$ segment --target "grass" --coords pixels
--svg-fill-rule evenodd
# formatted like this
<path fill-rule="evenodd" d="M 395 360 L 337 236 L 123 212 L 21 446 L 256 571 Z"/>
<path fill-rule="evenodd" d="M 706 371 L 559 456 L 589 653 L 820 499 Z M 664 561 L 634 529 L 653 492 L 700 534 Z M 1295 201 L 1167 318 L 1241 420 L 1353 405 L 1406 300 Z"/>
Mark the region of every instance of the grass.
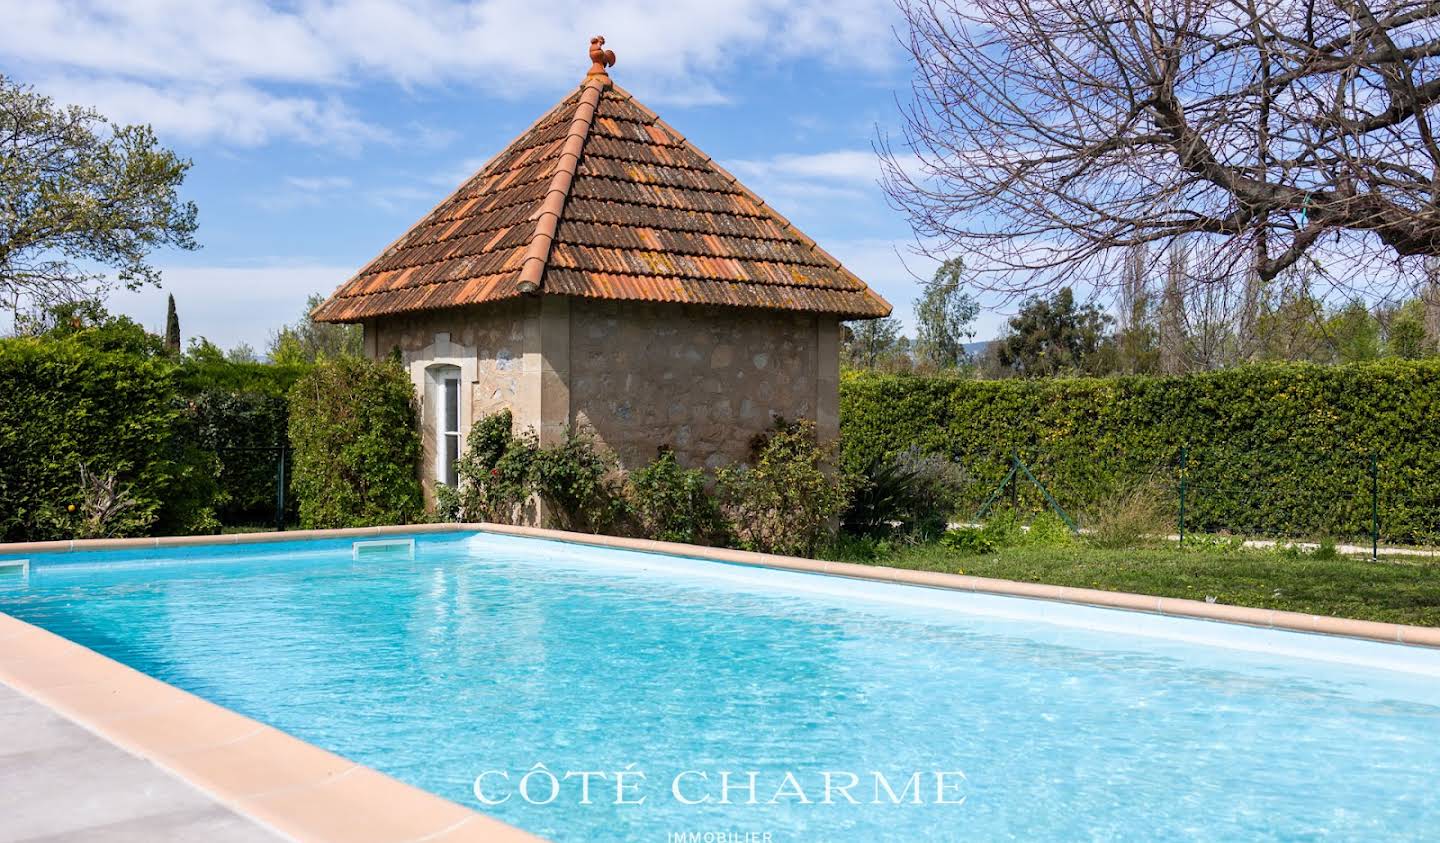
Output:
<path fill-rule="evenodd" d="M 1081 538 L 1056 543 L 1010 544 L 996 541 L 985 553 L 938 543 L 862 549 L 854 545 L 832 549 L 829 557 L 901 568 L 958 573 L 1002 579 L 1203 600 L 1212 596 L 1218 603 L 1429 626 L 1440 626 L 1440 561 L 1426 558 L 1357 559 L 1326 552 L 1246 549 L 1222 542 L 1184 549 L 1171 545 L 1118 548 L 1100 547 Z"/>

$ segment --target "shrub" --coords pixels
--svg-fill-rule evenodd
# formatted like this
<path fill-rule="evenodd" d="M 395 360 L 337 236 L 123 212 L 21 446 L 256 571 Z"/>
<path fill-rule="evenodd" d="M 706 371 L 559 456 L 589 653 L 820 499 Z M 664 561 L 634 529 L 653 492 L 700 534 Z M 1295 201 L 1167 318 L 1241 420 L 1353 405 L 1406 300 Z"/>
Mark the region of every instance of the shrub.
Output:
<path fill-rule="evenodd" d="M 457 466 L 459 485 L 457 492 L 459 512 L 464 520 L 500 523 L 520 523 L 523 519 L 522 509 L 533 492 L 533 457 L 536 449 L 528 437 L 517 443 L 512 431 L 513 419 L 511 412 L 507 409 L 482 418 L 473 425 L 467 439 L 465 452 Z"/>
<path fill-rule="evenodd" d="M 535 498 L 546 502 L 552 527 L 597 533 L 612 528 L 621 518 L 622 502 L 613 455 L 596 447 L 591 435 L 569 431 L 561 444 L 542 449 L 532 429 L 517 435 L 512 432 L 513 417 L 507 409 L 478 420 L 467 439 L 466 451 L 457 468 L 461 486 L 458 495 L 460 511 L 466 519 L 518 524 L 530 514 L 526 508 Z"/>
<path fill-rule="evenodd" d="M 751 465 L 723 467 L 716 477 L 722 509 L 740 546 L 748 550 L 794 555 L 812 555 L 822 539 L 833 532 L 833 523 L 846 506 L 850 484 L 845 476 L 830 466 L 831 449 L 818 443 L 813 422 L 788 423 L 780 419 L 773 430 L 757 438 L 753 444 Z"/>
<path fill-rule="evenodd" d="M 1166 499 L 1174 493 L 1161 482 L 1146 482 L 1112 496 L 1098 505 L 1090 522 L 1087 539 L 1096 546 L 1116 549 L 1151 544 L 1169 534 L 1173 527 Z"/>
<path fill-rule="evenodd" d="M 1141 376 L 990 381 L 845 372 L 841 381 L 842 466 L 856 473 L 875 460 L 917 448 L 962 462 L 975 480 L 962 497 L 963 510 L 973 513 L 1010 468 L 1010 454 L 1017 451 L 1067 511 L 1089 511 L 1157 472 L 1174 477 L 1181 446 L 1188 446 L 1187 528 L 1278 535 L 1360 535 L 1369 529 L 1369 457 L 1379 453 L 1382 539 L 1413 540 L 1432 535 L 1440 502 L 1440 374 L 1438 361 L 1387 360 L 1353 365 L 1257 364 L 1177 377 Z M 1021 494 L 1027 508 L 1044 506 L 1037 489 L 1023 483 Z"/>
<path fill-rule="evenodd" d="M 607 532 L 622 519 L 623 499 L 616 460 L 613 454 L 597 447 L 589 433 L 567 430 L 565 439 L 557 445 L 536 450 L 531 460 L 535 492 L 548 504 L 552 525 L 563 529 L 587 532 Z"/>
<path fill-rule="evenodd" d="M 873 457 L 864 468 L 855 482 L 855 489 L 841 522 L 845 530 L 858 535 L 877 537 L 894 535 L 914 540 L 929 541 L 943 533 L 960 500 L 966 484 L 966 476 L 960 466 L 941 456 L 923 453 L 914 447 L 898 455 Z"/>
<path fill-rule="evenodd" d="M 941 545 L 967 555 L 982 555 L 992 553 L 996 550 L 996 545 L 983 529 L 971 527 L 962 527 L 947 530 L 940 539 Z"/>
<path fill-rule="evenodd" d="M 679 465 L 672 450 L 663 447 L 656 459 L 646 466 L 631 473 L 627 480 L 625 493 L 631 518 L 641 536 L 657 540 L 699 544 L 721 543 L 724 539 L 724 524 L 716 503 L 707 490 L 705 473 L 699 469 L 685 469 Z"/>
<path fill-rule="evenodd" d="M 290 392 L 289 436 L 294 452 L 294 487 L 299 498 L 300 523 L 307 528 L 332 528 L 416 522 L 425 512 L 417 473 L 421 450 L 413 388 L 405 370 L 392 361 L 374 362 L 358 358 L 342 357 L 321 362 L 300 378 Z"/>
<path fill-rule="evenodd" d="M 0 340 L 0 473 L 0 541 L 16 541 L 70 538 L 93 530 L 115 536 L 143 535 L 153 528 L 176 532 L 213 527 L 206 490 L 208 464 L 179 434 L 173 363 L 163 357 L 137 353 L 124 344 L 97 346 L 89 336 Z M 82 471 L 102 481 L 124 508 L 102 507 L 110 514 L 88 522 L 87 494 L 95 491 L 82 481 Z"/>

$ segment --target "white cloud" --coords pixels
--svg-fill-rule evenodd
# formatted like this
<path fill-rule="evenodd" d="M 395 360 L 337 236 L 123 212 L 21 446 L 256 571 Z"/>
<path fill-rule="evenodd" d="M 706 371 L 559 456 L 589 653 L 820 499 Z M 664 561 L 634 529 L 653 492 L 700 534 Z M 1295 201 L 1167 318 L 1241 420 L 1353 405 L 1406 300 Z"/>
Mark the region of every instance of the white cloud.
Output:
<path fill-rule="evenodd" d="M 280 137 L 352 153 L 366 143 L 388 138 L 386 131 L 360 120 L 348 106 L 333 96 L 318 98 L 274 94 L 252 85 L 240 83 L 199 84 L 187 82 L 153 83 L 124 78 L 62 75 L 37 79 L 36 89 L 62 102 L 96 104 L 105 116 L 119 123 L 150 123 L 162 136 L 196 140 L 214 139 L 233 146 L 260 146 Z"/>
<path fill-rule="evenodd" d="M 184 340 L 202 335 L 225 349 L 244 341 L 263 353 L 271 331 L 300 317 L 309 294 L 329 294 L 352 275 L 358 266 L 276 264 L 250 267 L 188 266 L 163 267 L 163 286 L 131 291 L 116 291 L 110 295 L 106 306 L 113 312 L 128 315 L 155 332 L 163 332 L 167 294 L 175 294 Z"/>
<path fill-rule="evenodd" d="M 876 153 L 868 148 L 805 154 L 783 154 L 765 159 L 747 159 L 727 161 L 725 165 L 745 184 L 762 196 L 788 200 L 844 200 L 878 202 L 882 165 Z"/>
<path fill-rule="evenodd" d="M 890 29 L 895 8 L 878 0 L 673 0 L 662 4 L 632 0 L 363 0 L 312 0 L 300 3 L 241 0 L 73 0 L 65 3 L 6 0 L 0 36 L 0 55 L 64 86 L 55 88 L 131 121 L 141 119 L 182 135 L 252 146 L 281 136 L 315 144 L 369 142 L 377 132 L 362 123 L 335 97 L 367 79 L 409 86 L 458 85 L 505 97 L 552 90 L 582 78 L 589 35 L 603 31 L 619 56 L 616 81 L 657 102 L 714 103 L 727 99 L 716 77 L 745 63 L 801 59 L 866 70 L 887 69 L 896 58 Z"/>

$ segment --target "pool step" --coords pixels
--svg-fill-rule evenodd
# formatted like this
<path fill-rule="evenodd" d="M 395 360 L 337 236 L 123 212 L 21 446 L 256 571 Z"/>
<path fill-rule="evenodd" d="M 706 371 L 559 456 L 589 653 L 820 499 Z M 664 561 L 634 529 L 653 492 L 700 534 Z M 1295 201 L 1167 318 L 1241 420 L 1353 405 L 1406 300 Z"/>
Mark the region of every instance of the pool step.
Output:
<path fill-rule="evenodd" d="M 415 556 L 415 541 L 413 537 L 404 539 L 389 539 L 358 541 L 352 543 L 352 560 L 359 560 L 362 554 L 368 556 L 383 553 L 403 553 L 409 559 L 413 560 Z"/>

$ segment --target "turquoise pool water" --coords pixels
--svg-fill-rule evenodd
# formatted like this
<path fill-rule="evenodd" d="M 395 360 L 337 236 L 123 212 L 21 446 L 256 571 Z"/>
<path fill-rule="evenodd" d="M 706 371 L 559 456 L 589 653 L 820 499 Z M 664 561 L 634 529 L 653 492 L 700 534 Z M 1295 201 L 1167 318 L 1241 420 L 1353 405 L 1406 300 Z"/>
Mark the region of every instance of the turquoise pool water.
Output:
<path fill-rule="evenodd" d="M 416 558 L 352 558 L 350 541 L 36 557 L 28 581 L 0 578 L 0 608 L 181 687 L 431 791 L 556 840 L 669 840 L 671 834 L 727 833 L 731 840 L 1035 840 L 1435 840 L 1440 826 L 1440 652 L 862 582 L 496 536 L 420 538 Z M 550 804 L 527 803 L 517 784 L 537 764 L 566 779 Z M 549 780 L 536 773 L 527 791 L 537 802 L 550 796 Z M 485 807 L 474 795 L 475 779 L 486 771 L 484 794 L 504 803 Z M 827 771 L 858 803 L 823 791 Z M 614 771 L 628 771 L 622 801 L 617 805 Z M 1342 663 L 1388 658 L 1395 670 Z M 721 771 L 730 772 L 730 804 L 721 804 Z M 903 802 L 895 805 L 873 774 L 879 772 Z M 921 805 L 904 786 L 919 772 Z M 581 803 L 582 778 L 590 779 L 590 804 Z M 755 772 L 755 804 L 749 804 L 748 773 Z M 1137 623 L 1146 636 L 1113 631 Z"/>

